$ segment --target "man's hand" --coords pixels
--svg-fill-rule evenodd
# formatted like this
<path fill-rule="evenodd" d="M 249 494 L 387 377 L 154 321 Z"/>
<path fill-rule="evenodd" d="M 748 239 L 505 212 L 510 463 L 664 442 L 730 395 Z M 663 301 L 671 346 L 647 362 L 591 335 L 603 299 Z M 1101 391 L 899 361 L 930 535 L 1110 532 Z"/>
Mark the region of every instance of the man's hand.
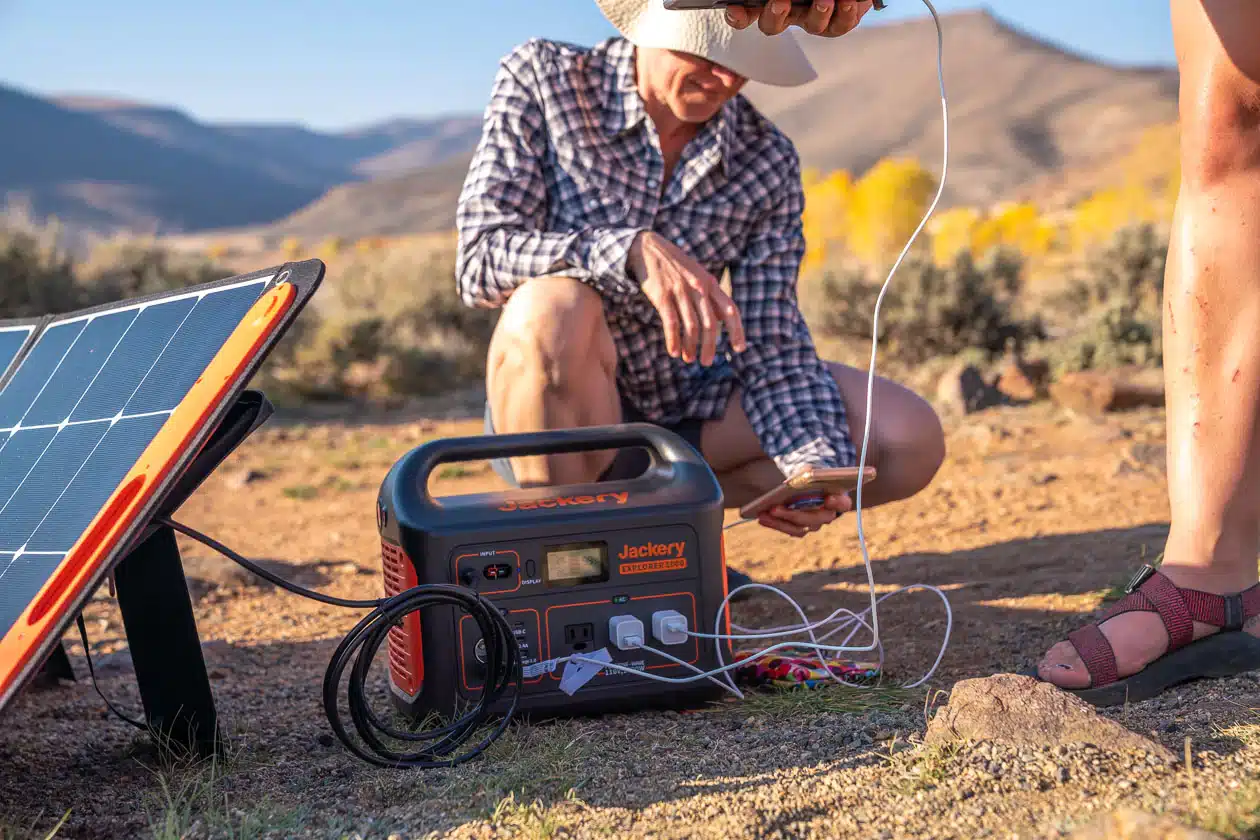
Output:
<path fill-rule="evenodd" d="M 835 521 L 840 514 L 851 511 L 853 507 L 852 498 L 847 494 L 826 496 L 822 507 L 811 510 L 794 511 L 781 504 L 761 514 L 757 519 L 761 525 L 781 532 L 790 536 L 800 538 L 819 530 L 824 526 Z"/>
<path fill-rule="evenodd" d="M 638 235 L 630 251 L 628 265 L 646 295 L 661 316 L 669 354 L 690 363 L 698 359 L 707 366 L 713 363 L 720 326 L 725 324 L 735 352 L 744 352 L 746 345 L 742 323 L 736 304 L 721 288 L 718 281 L 702 266 L 667 239 L 653 232 L 643 232 Z"/>
<path fill-rule="evenodd" d="M 815 0 L 810 6 L 795 6 L 788 0 L 771 0 L 760 7 L 727 7 L 726 18 L 729 24 L 740 31 L 757 21 L 762 32 L 768 35 L 778 35 L 794 24 L 811 34 L 834 38 L 842 36 L 857 27 L 861 19 L 872 7 L 872 0 Z"/>

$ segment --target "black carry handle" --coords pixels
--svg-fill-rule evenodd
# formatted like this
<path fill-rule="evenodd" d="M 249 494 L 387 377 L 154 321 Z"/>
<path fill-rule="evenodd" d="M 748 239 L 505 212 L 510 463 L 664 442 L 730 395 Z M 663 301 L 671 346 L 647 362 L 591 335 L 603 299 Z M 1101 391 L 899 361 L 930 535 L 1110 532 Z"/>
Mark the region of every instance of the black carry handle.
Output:
<path fill-rule="evenodd" d="M 704 461 L 692 446 L 675 433 L 650 423 L 637 422 L 549 431 L 459 437 L 436 440 L 422 445 L 417 451 L 416 473 L 422 486 L 426 486 L 431 472 L 442 463 L 581 452 L 630 447 L 645 447 L 652 456 L 653 465 L 682 463 L 706 467 Z"/>

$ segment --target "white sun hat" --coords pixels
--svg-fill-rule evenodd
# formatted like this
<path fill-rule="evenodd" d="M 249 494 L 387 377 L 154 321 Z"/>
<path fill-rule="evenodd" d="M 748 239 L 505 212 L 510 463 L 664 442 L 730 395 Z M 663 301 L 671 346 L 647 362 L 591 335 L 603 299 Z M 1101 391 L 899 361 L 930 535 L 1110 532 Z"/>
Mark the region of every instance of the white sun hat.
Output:
<path fill-rule="evenodd" d="M 600 9 L 622 36 L 637 47 L 675 50 L 707 59 L 755 82 L 782 87 L 803 85 L 817 78 L 817 73 L 791 31 L 768 37 L 754 25 L 740 31 L 727 24 L 723 10 L 667 10 L 663 0 L 595 0 Z"/>

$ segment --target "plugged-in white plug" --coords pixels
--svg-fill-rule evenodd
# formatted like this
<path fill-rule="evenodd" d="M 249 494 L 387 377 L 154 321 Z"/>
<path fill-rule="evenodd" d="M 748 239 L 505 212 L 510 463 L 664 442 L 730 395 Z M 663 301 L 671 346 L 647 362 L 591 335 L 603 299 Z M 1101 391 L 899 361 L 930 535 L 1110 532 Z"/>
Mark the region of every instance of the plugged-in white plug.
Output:
<path fill-rule="evenodd" d="M 685 616 L 675 610 L 661 610 L 653 613 L 652 618 L 653 636 L 664 645 L 674 645 L 681 644 L 687 641 L 688 622 Z"/>
<path fill-rule="evenodd" d="M 632 650 L 643 646 L 645 636 L 643 623 L 636 617 L 629 615 L 622 615 L 609 618 L 609 638 L 618 649 L 625 650 Z"/>

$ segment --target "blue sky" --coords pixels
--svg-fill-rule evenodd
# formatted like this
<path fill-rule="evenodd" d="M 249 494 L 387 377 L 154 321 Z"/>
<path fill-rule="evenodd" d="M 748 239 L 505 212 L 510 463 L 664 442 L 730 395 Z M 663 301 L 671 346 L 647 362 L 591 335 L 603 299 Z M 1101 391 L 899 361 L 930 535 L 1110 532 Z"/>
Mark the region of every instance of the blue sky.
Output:
<path fill-rule="evenodd" d="M 36 93 L 96 93 L 179 107 L 199 119 L 304 123 L 315 128 L 347 128 L 394 116 L 480 111 L 499 57 L 517 43 L 535 35 L 591 44 L 614 33 L 591 0 L 123 0 L 0 0 L 0 82 Z M 1086 54 L 1121 64 L 1173 64 L 1172 42 L 1166 0 L 994 0 L 987 4 L 954 0 L 933 0 L 940 12 L 981 7 L 1035 34 Z M 867 17 L 871 23 L 925 15 L 921 0 L 889 0 L 889 10 Z"/>

